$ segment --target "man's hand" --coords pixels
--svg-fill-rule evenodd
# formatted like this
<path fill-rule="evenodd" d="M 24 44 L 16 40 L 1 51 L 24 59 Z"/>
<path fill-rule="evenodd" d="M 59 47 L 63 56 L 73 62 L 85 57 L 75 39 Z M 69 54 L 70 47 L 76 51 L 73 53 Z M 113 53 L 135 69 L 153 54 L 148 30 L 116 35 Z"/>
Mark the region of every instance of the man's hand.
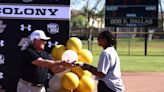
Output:
<path fill-rule="evenodd" d="M 74 63 L 75 62 L 77 61 L 70 62 L 64 61 L 60 62 L 59 64 L 65 67 L 70 68 L 74 66 L 75 66 Z"/>
<path fill-rule="evenodd" d="M 74 62 L 73 64 L 76 66 L 81 66 L 81 67 L 86 63 L 82 62 Z"/>

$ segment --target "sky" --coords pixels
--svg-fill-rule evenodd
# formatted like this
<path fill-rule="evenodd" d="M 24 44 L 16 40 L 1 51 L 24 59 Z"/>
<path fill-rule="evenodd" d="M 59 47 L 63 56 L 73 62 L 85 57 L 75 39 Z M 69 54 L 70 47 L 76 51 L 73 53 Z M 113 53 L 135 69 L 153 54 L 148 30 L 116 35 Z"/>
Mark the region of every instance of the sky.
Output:
<path fill-rule="evenodd" d="M 160 0 L 163 2 L 161 2 L 163 11 L 164 9 L 164 0 Z"/>
<path fill-rule="evenodd" d="M 84 6 L 86 5 L 86 2 L 84 2 L 88 0 L 80 1 L 82 0 L 75 0 L 78 2 L 76 3 L 72 5 L 71 4 L 71 9 L 74 9 L 79 10 Z M 90 7 L 93 7 L 94 3 L 96 3 L 96 0 L 89 0 L 89 3 Z M 101 9 L 105 3 L 105 0 L 101 0 L 101 4 L 99 5 L 99 9 Z M 164 0 L 161 0 L 162 8 L 164 12 Z"/>
<path fill-rule="evenodd" d="M 88 0 L 81 1 L 83 0 L 75 0 L 78 2 L 76 3 L 71 5 L 71 9 L 74 9 L 79 10 L 88 3 L 86 1 Z M 96 1 L 97 0 L 89 0 L 89 7 L 91 8 L 95 5 Z M 104 7 L 105 1 L 106 0 L 101 0 L 100 5 L 99 3 L 98 9 L 102 9 L 103 5 Z M 73 1 L 74 0 L 72 0 L 72 1 Z"/>

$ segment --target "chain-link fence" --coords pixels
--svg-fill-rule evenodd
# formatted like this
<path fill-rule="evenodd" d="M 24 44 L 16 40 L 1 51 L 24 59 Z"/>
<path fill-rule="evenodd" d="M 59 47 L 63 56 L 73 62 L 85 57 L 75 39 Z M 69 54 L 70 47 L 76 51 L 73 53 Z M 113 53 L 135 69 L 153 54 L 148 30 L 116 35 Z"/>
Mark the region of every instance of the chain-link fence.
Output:
<path fill-rule="evenodd" d="M 119 54 L 124 55 L 145 55 L 145 53 L 147 53 L 146 55 L 164 55 L 164 39 L 148 38 L 147 40 L 147 42 L 146 44 L 145 35 L 148 35 L 148 37 L 150 36 L 153 34 L 148 33 L 122 33 L 120 34 L 119 32 L 119 35 L 128 35 L 125 37 L 117 37 L 117 52 L 118 50 Z M 139 36 L 133 37 L 134 34 L 137 35 Z M 163 33 L 159 34 L 157 35 L 163 35 Z M 116 34 L 118 34 L 117 32 Z"/>
<path fill-rule="evenodd" d="M 108 28 L 108 29 L 75 29 L 71 31 L 71 36 L 75 36 L 81 38 L 79 39 L 83 40 L 84 47 L 92 51 L 92 52 L 99 51 L 98 48 L 97 41 L 97 37 L 98 33 L 104 30 L 108 30 L 113 32 L 112 33 L 116 36 L 117 41 L 117 45 L 116 48 L 119 54 L 122 55 L 145 55 L 146 52 L 146 55 L 154 55 L 152 56 L 160 55 L 164 55 L 164 31 L 160 31 L 152 28 L 147 30 L 147 32 L 146 33 L 144 28 L 115 28 L 117 29 L 112 28 Z"/>

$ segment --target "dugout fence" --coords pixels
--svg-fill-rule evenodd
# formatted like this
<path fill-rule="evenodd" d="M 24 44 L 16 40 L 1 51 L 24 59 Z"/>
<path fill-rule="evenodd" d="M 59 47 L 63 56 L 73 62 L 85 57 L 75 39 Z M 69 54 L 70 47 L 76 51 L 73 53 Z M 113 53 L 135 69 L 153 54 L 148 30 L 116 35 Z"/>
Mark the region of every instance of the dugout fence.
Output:
<path fill-rule="evenodd" d="M 71 32 L 71 36 L 75 36 L 80 38 L 86 46 L 86 48 L 92 51 L 94 49 L 92 48 L 97 48 L 97 39 L 98 33 L 99 33 L 104 30 L 108 30 L 113 32 L 112 33 L 116 36 L 117 41 L 117 45 L 116 48 L 119 54 L 122 55 L 143 55 L 144 57 L 145 53 L 145 39 L 148 39 L 147 40 L 147 55 L 157 56 L 164 55 L 164 31 L 160 31 L 156 29 L 149 29 L 148 32 L 145 32 L 143 28 L 136 28 L 138 29 L 132 28 L 120 28 L 115 31 L 111 28 L 107 29 L 99 29 L 93 28 L 95 29 L 72 29 Z M 146 35 L 146 38 L 145 37 Z"/>

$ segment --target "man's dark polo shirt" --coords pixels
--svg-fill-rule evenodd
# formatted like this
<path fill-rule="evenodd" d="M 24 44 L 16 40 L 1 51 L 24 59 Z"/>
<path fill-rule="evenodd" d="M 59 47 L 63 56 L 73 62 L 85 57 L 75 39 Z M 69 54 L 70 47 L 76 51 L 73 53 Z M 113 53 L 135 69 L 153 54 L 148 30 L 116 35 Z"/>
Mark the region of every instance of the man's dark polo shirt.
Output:
<path fill-rule="evenodd" d="M 31 45 L 30 47 L 29 47 L 25 50 L 22 52 L 21 65 L 21 67 L 20 78 L 26 81 L 36 84 L 45 84 L 45 83 L 47 76 L 48 69 L 47 68 L 43 68 L 35 65 L 31 63 L 33 62 L 31 61 L 38 59 L 36 58 L 42 57 L 44 59 L 50 59 L 48 53 L 45 51 L 41 51 L 39 52 L 35 50 Z"/>

